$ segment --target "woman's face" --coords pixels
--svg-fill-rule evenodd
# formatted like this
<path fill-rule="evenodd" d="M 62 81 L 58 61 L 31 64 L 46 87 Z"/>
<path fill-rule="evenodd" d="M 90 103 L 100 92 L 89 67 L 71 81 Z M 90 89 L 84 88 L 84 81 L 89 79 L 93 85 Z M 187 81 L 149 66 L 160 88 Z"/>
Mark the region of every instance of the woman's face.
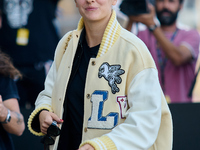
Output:
<path fill-rule="evenodd" d="M 112 7 L 112 5 L 115 5 L 117 1 L 118 0 L 75 0 L 76 4 L 77 9 L 78 8 L 81 15 L 84 19 L 84 21 L 90 21 L 88 22 L 98 21 L 110 18 Z"/>

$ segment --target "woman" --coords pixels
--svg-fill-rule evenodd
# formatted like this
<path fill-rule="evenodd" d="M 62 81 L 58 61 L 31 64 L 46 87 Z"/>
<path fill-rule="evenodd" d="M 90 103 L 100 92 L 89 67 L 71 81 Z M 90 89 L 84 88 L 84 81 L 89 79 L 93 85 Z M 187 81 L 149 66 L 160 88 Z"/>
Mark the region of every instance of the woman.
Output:
<path fill-rule="evenodd" d="M 79 148 L 79 150 L 93 150 L 106 149 L 113 150 L 117 149 L 121 150 L 144 149 L 171 149 L 172 143 L 172 124 L 170 112 L 160 87 L 156 68 L 152 58 L 144 44 L 135 36 L 120 26 L 116 19 L 116 13 L 112 10 L 112 6 L 116 4 L 117 0 L 76 0 L 75 3 L 82 17 L 78 25 L 78 29 L 68 33 L 62 38 L 57 47 L 55 54 L 55 59 L 45 82 L 45 88 L 39 95 L 35 103 L 36 107 L 29 118 L 28 125 L 30 131 L 36 135 L 49 135 L 48 128 L 54 120 L 61 126 L 61 135 L 56 138 L 54 144 L 50 146 L 50 149 L 67 149 L 74 150 Z"/>
<path fill-rule="evenodd" d="M 14 79 L 15 79 L 22 76 L 21 75 L 19 71 L 14 67 L 10 59 L 7 55 L 0 51 L 0 149 L 3 150 L 14 150 L 14 146 L 11 139 L 11 135 L 9 134 L 14 134 L 18 136 L 21 136 L 25 128 L 25 126 L 23 116 L 20 112 L 20 110 L 18 102 L 19 97 L 16 85 Z"/>

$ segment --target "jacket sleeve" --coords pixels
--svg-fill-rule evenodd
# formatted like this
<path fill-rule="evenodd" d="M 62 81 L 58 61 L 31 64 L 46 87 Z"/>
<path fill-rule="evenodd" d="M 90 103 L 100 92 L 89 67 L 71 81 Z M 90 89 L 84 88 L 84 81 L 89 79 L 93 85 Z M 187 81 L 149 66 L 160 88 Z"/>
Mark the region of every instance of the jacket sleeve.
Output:
<path fill-rule="evenodd" d="M 28 128 L 32 134 L 39 136 L 43 136 L 44 135 L 41 131 L 40 133 L 39 122 L 38 114 L 39 114 L 41 110 L 47 110 L 51 112 L 53 112 L 52 105 L 52 92 L 54 87 L 54 83 L 56 79 L 57 73 L 57 71 L 59 67 L 60 62 L 68 44 L 72 36 L 72 32 L 68 32 L 68 33 L 63 36 L 63 37 L 59 42 L 56 48 L 55 54 L 54 61 L 47 75 L 45 82 L 45 88 L 38 96 L 35 103 L 35 109 L 31 114 L 28 120 Z"/>
<path fill-rule="evenodd" d="M 53 111 L 51 107 L 51 96 L 53 88 L 54 82 L 54 78 L 56 73 L 55 68 L 55 63 L 53 63 L 51 69 L 50 69 L 45 81 L 45 89 L 42 91 L 41 91 L 36 100 L 35 105 L 35 109 L 31 114 L 28 120 L 28 128 L 32 134 L 33 133 L 35 135 L 40 136 L 44 135 L 42 134 L 44 133 L 40 132 L 39 125 L 39 120 L 38 115 L 41 110 L 45 110 L 44 109 L 52 112 Z"/>
<path fill-rule="evenodd" d="M 128 102 L 130 107 L 126 114 L 126 118 L 125 122 L 121 124 L 116 127 L 109 133 L 101 137 L 89 140 L 81 144 L 81 146 L 87 143 L 92 145 L 96 150 L 113 150 L 117 149 L 120 150 L 124 149 L 129 150 L 144 150 L 148 149 L 153 145 L 156 140 L 160 126 L 161 122 L 161 90 L 158 79 L 157 70 L 153 68 L 149 68 L 142 71 L 136 75 L 130 84 L 128 91 Z"/>

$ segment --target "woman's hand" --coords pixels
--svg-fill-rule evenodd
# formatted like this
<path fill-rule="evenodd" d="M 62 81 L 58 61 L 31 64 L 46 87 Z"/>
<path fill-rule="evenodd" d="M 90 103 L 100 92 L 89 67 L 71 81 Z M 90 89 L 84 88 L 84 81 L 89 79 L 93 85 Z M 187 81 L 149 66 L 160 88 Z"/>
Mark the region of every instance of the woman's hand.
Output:
<path fill-rule="evenodd" d="M 79 150 L 96 150 L 89 144 L 85 144 L 85 145 L 78 149 Z"/>
<path fill-rule="evenodd" d="M 59 124 L 63 123 L 63 120 L 61 119 L 55 114 L 46 110 L 42 110 L 39 115 L 40 127 L 41 131 L 43 134 L 47 134 L 47 130 L 50 125 L 51 125 L 53 121 L 55 121 Z"/>

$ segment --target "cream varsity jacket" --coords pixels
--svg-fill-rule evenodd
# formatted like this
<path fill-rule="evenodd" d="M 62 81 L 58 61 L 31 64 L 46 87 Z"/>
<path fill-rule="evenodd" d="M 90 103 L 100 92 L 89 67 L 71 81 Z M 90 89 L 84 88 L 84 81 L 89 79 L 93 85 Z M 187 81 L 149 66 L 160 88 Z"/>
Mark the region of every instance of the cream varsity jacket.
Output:
<path fill-rule="evenodd" d="M 86 80 L 84 102 L 84 119 L 82 135 L 82 144 L 89 143 L 97 150 L 172 150 L 172 118 L 167 104 L 159 84 L 158 75 L 154 62 L 149 52 L 144 43 L 131 33 L 121 27 L 116 19 L 116 14 L 113 10 L 112 16 L 105 31 L 100 47 L 97 58 L 91 58 L 89 63 Z M 42 136 L 42 133 L 33 130 L 32 125 L 34 122 L 34 118 L 40 110 L 45 109 L 55 113 L 58 117 L 62 118 L 63 112 L 63 106 L 66 89 L 70 75 L 73 61 L 82 29 L 84 25 L 83 19 L 81 19 L 78 26 L 77 30 L 67 33 L 60 41 L 56 49 L 54 62 L 47 76 L 45 83 L 45 88 L 39 95 L 35 103 L 36 107 L 30 116 L 28 122 L 28 128 L 34 135 Z M 57 150 L 59 136 L 55 139 L 55 144 L 49 148 L 53 150 Z"/>

